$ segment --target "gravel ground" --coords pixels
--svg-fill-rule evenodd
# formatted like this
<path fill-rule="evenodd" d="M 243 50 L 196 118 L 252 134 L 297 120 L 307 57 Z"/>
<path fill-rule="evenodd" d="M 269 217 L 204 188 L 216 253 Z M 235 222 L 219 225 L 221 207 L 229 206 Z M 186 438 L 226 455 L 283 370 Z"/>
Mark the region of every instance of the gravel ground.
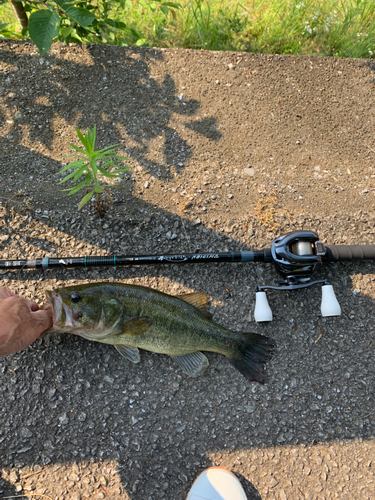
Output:
<path fill-rule="evenodd" d="M 302 229 L 316 230 L 323 242 L 331 244 L 374 243 L 375 214 L 374 69 L 368 61 L 302 57 L 90 46 L 82 47 L 54 45 L 50 54 L 39 61 L 33 44 L 1 41 L 0 109 L 2 116 L 0 168 L 4 178 L 0 186 L 0 259 L 88 255 L 234 251 L 267 247 L 278 235 Z M 44 289 L 91 281 L 112 281 L 145 285 L 173 294 L 199 291 L 207 293 L 214 320 L 232 329 L 262 333 L 274 339 L 277 349 L 267 367 L 265 385 L 247 382 L 223 356 L 208 353 L 210 367 L 197 380 L 185 377 L 169 357 L 143 351 L 139 366 L 127 362 L 111 347 L 63 334 L 47 335 L 19 354 L 0 359 L 0 457 L 0 500 L 9 496 L 63 500 L 106 499 L 184 499 L 194 478 L 206 467 L 215 464 L 229 468 L 240 478 L 249 499 L 371 499 L 375 497 L 374 318 L 375 281 L 374 264 L 367 262 L 326 265 L 316 272 L 316 279 L 329 278 L 343 310 L 339 318 L 320 317 L 320 289 L 267 293 L 274 315 L 273 323 L 257 324 L 253 318 L 256 285 L 273 284 L 277 274 L 268 264 L 215 264 L 178 266 L 1 272 L 2 283 L 13 292 L 45 303 Z M 97 124 L 99 147 L 118 142 L 133 168 L 112 191 L 114 202 L 102 218 L 91 205 L 77 213 L 78 195 L 67 199 L 56 185 L 70 142 L 76 142 L 74 125 L 82 130 Z"/>

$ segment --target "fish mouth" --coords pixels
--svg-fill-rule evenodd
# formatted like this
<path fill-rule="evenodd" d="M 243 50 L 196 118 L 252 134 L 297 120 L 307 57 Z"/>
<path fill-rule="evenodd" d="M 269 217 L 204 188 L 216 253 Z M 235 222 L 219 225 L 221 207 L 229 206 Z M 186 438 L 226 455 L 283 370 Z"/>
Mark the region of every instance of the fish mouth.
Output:
<path fill-rule="evenodd" d="M 45 290 L 49 303 L 51 304 L 53 316 L 53 327 L 57 330 L 74 328 L 76 322 L 73 317 L 71 310 L 64 303 L 60 295 L 56 291 L 52 290 Z"/>
<path fill-rule="evenodd" d="M 45 290 L 46 295 L 49 302 L 51 306 L 53 315 L 53 326 L 55 326 L 56 320 L 60 314 L 61 305 L 60 300 L 56 301 L 55 298 L 56 295 L 54 291 L 50 290 Z"/>

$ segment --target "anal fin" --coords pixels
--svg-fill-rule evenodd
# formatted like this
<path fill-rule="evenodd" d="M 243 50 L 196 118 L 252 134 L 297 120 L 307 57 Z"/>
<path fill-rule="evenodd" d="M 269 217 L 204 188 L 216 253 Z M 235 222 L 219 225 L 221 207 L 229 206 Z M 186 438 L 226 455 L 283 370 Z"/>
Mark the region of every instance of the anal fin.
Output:
<path fill-rule="evenodd" d="M 195 352 L 184 355 L 176 356 L 170 356 L 178 365 L 184 373 L 192 377 L 196 377 L 200 375 L 208 366 L 209 362 L 206 356 L 201 352 Z"/>
<path fill-rule="evenodd" d="M 132 347 L 124 345 L 114 345 L 114 346 L 119 353 L 126 359 L 132 362 L 133 363 L 139 363 L 140 361 L 140 356 L 139 349 L 136 347 Z"/>

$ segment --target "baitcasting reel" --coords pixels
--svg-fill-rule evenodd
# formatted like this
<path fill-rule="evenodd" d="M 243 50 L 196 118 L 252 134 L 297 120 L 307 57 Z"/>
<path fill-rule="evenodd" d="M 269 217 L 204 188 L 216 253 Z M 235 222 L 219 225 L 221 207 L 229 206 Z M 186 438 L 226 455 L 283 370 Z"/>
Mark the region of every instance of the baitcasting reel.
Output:
<path fill-rule="evenodd" d="M 311 231 L 300 231 L 277 238 L 272 244 L 271 249 L 272 259 L 277 271 L 284 279 L 276 281 L 277 285 L 273 285 L 258 286 L 256 294 L 256 300 L 254 314 L 254 318 L 256 322 L 272 321 L 272 312 L 268 302 L 265 290 L 292 290 L 304 288 L 317 284 L 323 284 L 322 291 L 321 312 L 322 316 L 337 316 L 341 314 L 341 309 L 332 287 L 327 280 L 319 280 L 311 281 L 312 274 L 321 264 L 322 260 L 326 254 L 326 249 L 316 233 Z"/>

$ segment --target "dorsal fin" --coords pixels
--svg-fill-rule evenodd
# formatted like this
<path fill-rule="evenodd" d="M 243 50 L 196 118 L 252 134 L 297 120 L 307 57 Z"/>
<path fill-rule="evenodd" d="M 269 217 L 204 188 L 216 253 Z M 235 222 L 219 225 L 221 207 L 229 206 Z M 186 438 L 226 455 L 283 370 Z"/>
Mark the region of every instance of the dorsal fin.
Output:
<path fill-rule="evenodd" d="M 194 292 L 192 293 L 178 295 L 177 297 L 183 300 L 189 304 L 197 309 L 202 316 L 208 319 L 212 319 L 212 315 L 208 310 L 208 300 L 207 296 L 203 293 L 199 292 Z"/>

